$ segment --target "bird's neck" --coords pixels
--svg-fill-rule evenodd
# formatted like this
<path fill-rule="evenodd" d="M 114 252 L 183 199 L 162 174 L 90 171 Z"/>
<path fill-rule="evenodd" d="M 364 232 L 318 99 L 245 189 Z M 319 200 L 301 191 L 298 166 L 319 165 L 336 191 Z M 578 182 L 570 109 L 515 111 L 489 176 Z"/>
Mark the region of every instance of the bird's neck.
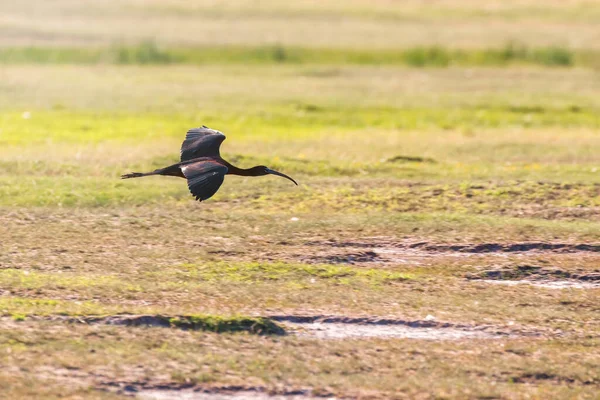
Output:
<path fill-rule="evenodd" d="M 224 160 L 222 160 L 222 161 L 228 169 L 227 175 L 228 174 L 232 175 L 245 176 L 253 176 L 252 171 L 253 173 L 253 168 L 244 169 L 240 168 L 237 167 Z"/>

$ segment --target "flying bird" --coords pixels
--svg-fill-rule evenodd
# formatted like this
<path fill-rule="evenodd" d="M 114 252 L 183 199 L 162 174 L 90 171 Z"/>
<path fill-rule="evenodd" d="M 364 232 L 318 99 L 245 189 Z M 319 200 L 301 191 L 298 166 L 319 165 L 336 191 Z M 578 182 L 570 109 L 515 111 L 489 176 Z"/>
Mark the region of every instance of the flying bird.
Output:
<path fill-rule="evenodd" d="M 143 173 L 136 172 L 122 175 L 122 179 L 135 178 L 154 175 L 174 176 L 187 179 L 188 187 L 193 196 L 199 201 L 207 200 L 217 192 L 223 182 L 226 175 L 252 176 L 277 175 L 288 179 L 297 185 L 296 181 L 290 177 L 282 173 L 261 165 L 246 169 L 238 168 L 220 157 L 220 146 L 227 136 L 220 132 L 204 126 L 203 127 L 190 129 L 187 133 L 180 152 L 180 162 L 164 168 L 157 169 L 151 172 Z"/>

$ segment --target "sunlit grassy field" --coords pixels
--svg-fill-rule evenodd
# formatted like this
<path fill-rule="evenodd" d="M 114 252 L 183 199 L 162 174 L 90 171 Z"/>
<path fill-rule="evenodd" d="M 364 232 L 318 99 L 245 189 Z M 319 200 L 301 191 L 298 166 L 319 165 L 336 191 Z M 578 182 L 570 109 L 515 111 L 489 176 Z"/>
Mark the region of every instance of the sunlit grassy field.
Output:
<path fill-rule="evenodd" d="M 596 398 L 600 385 L 599 286 L 556 288 L 527 285 L 496 285 L 480 279 L 500 271 L 524 280 L 532 267 L 545 281 L 598 282 L 600 231 L 600 20 L 600 2 L 571 1 L 305 1 L 291 2 L 77 1 L 0 2 L 0 366 L 0 398 L 124 398 L 123 387 L 218 390 L 234 387 L 281 394 L 298 392 L 346 398 Z M 276 315 L 383 318 L 485 327 L 511 333 L 504 338 L 443 341 L 399 338 L 351 338 L 331 340 L 292 334 L 278 336 L 239 332 L 247 322 Z M 121 181 L 121 173 L 150 170 L 175 163 L 187 128 L 205 125 L 226 133 L 221 156 L 242 168 L 262 164 L 293 176 L 300 186 L 276 177 L 227 177 L 219 193 L 204 203 L 194 202 L 182 179 L 158 177 Z M 157 314 L 171 321 L 195 321 L 197 329 L 119 326 L 65 323 L 60 317 L 87 318 L 118 315 Z"/>

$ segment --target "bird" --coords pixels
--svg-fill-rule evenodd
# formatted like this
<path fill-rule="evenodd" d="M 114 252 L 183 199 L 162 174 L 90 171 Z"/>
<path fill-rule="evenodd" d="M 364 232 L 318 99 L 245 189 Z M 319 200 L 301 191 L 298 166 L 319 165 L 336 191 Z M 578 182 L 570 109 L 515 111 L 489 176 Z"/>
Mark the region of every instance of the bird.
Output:
<path fill-rule="evenodd" d="M 211 129 L 203 125 L 201 127 L 188 130 L 185 139 L 182 144 L 180 154 L 180 162 L 166 167 L 157 169 L 151 172 L 142 173 L 136 172 L 122 175 L 121 179 L 137 178 L 155 175 L 172 176 L 186 178 L 189 190 L 196 200 L 202 202 L 212 197 L 218 190 L 224 181 L 225 175 L 254 176 L 276 175 L 288 179 L 298 186 L 298 184 L 294 179 L 282 173 L 261 165 L 246 169 L 238 168 L 220 157 L 220 147 L 226 136 L 220 131 Z"/>

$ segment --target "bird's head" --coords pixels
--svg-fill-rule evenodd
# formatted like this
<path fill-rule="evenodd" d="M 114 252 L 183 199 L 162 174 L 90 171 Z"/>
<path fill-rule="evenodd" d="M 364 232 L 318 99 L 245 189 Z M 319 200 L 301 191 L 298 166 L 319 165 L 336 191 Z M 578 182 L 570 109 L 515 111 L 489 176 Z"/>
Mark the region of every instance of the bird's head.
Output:
<path fill-rule="evenodd" d="M 252 168 L 253 172 L 258 176 L 262 176 L 271 174 L 274 175 L 280 176 L 290 180 L 291 181 L 295 184 L 298 185 L 296 181 L 290 177 L 282 173 L 261 165 L 262 166 L 257 166 Z"/>

